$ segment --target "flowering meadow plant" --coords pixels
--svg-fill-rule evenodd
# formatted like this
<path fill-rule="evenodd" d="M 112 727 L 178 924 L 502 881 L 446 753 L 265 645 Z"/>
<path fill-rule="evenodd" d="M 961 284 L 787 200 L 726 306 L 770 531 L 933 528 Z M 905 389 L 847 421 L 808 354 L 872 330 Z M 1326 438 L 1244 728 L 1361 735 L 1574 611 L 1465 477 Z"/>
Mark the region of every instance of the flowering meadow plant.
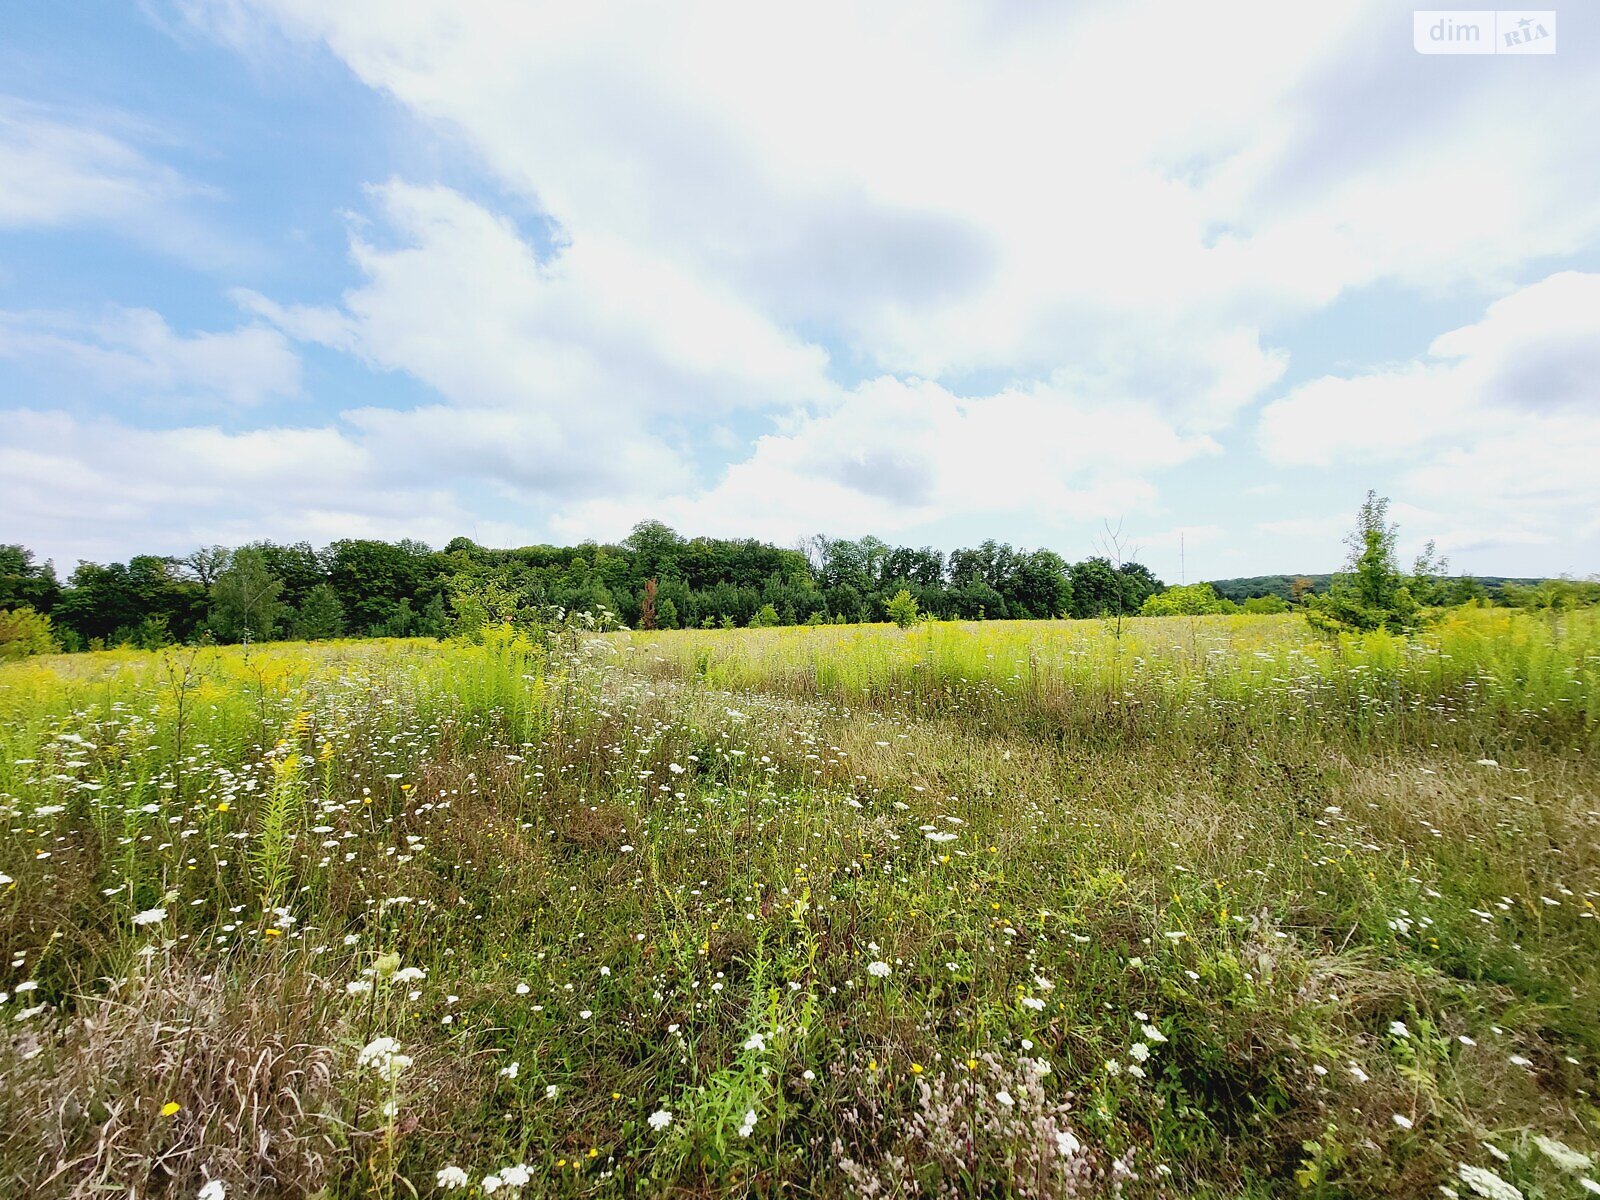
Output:
<path fill-rule="evenodd" d="M 1421 632 L 1319 635 L 1282 616 L 1042 622 L 639 633 L 576 626 L 561 636 L 102 652 L 0 665 L 0 1194 L 452 1196 L 815 1194 L 877 1196 L 1579 1196 L 1596 1187 L 1594 1014 L 1600 993 L 1600 626 L 1591 615 L 1457 614 Z"/>

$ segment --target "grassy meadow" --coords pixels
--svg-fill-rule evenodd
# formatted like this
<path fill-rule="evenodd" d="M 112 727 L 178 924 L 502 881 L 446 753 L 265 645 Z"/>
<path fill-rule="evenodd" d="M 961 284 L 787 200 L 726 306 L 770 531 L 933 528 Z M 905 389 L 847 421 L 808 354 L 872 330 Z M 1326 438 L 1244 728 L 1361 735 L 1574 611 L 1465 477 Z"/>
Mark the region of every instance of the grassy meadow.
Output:
<path fill-rule="evenodd" d="M 489 638 L 485 643 L 377 640 L 54 656 L 0 668 L 0 1196 L 482 1196 L 1580 1197 L 1600 1191 L 1600 613 L 1449 612 L 1416 636 L 1317 637 L 1294 615 L 863 626 Z"/>

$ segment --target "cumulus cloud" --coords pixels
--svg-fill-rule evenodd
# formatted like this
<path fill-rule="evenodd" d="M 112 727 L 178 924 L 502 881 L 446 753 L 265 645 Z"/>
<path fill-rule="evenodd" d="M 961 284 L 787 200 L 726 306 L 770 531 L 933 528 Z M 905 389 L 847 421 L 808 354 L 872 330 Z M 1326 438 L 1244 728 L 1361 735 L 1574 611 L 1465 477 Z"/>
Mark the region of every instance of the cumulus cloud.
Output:
<path fill-rule="evenodd" d="M 247 291 L 238 294 L 244 305 L 295 335 L 356 353 L 379 368 L 406 370 L 458 403 L 557 407 L 581 398 L 638 414 L 681 404 L 681 389 L 692 385 L 702 406 L 729 407 L 804 402 L 826 390 L 826 356 L 709 283 L 640 248 L 598 237 L 576 237 L 541 256 L 512 222 L 451 189 L 394 181 L 369 189 L 390 245 L 355 233 L 350 250 L 365 282 L 345 294 L 339 307 L 285 307 Z"/>
<path fill-rule="evenodd" d="M 440 545 L 465 530 L 495 544 L 525 543 L 535 532 L 527 525 L 478 520 L 451 490 L 434 482 L 399 479 L 361 441 L 334 427 L 280 428 L 232 433 L 210 426 L 148 431 L 110 420 L 22 410 L 4 413 L 7 435 L 0 445 L 0 507 L 12 528 L 26 531 L 29 544 L 67 570 L 77 558 L 125 558 L 129 552 L 183 553 L 199 544 L 238 544 L 263 537 L 324 542 L 347 537 L 421 538 Z"/>
<path fill-rule="evenodd" d="M 364 280 L 333 306 L 286 306 L 247 290 L 236 293 L 241 305 L 293 337 L 346 351 L 378 370 L 404 371 L 432 387 L 446 402 L 406 411 L 366 408 L 346 415 L 371 443 L 382 443 L 395 463 L 449 473 L 473 473 L 522 491 L 579 500 L 600 491 L 653 497 L 690 485 L 684 454 L 660 432 L 681 419 L 743 409 L 791 408 L 828 401 L 837 389 L 827 378 L 827 355 L 665 260 L 619 242 L 585 236 L 540 253 L 510 221 L 452 190 L 393 181 L 371 189 L 384 241 L 356 232 L 350 249 Z"/>
<path fill-rule="evenodd" d="M 1453 362 L 1466 387 L 1476 393 L 1485 404 L 1551 412 L 1593 405 L 1600 396 L 1600 274 L 1566 270 L 1493 302 L 1480 322 L 1442 335 L 1430 345 L 1431 356 Z"/>
<path fill-rule="evenodd" d="M 908 22 L 837 5 L 774 26 L 770 11 L 720 4 L 644 13 L 593 6 L 577 12 L 517 6 L 469 20 L 426 5 L 403 13 L 282 3 L 250 6 L 298 35 L 323 39 L 362 78 L 477 151 L 487 166 L 546 213 L 572 241 L 572 252 L 654 258 L 773 320 L 847 346 L 869 369 L 933 377 L 996 369 L 1016 378 L 1044 378 L 1067 362 L 1112 397 L 1126 393 L 1139 345 L 1158 344 L 1181 378 L 1135 379 L 1139 400 L 1197 407 L 1209 420 L 1237 409 L 1282 369 L 1257 346 L 1260 317 L 1214 295 L 1237 251 L 1205 244 L 1216 200 L 1160 162 L 1172 116 L 1158 117 L 1143 80 L 1121 78 L 1087 42 L 1133 37 L 1133 25 L 994 24 L 958 6 L 935 8 Z M 1222 106 L 1235 121 L 1250 96 L 1231 94 Z M 1114 109 L 1116 120 L 1086 120 L 1082 113 Z"/>
<path fill-rule="evenodd" d="M 1600 273 L 1560 272 L 1493 302 L 1479 322 L 1441 334 L 1431 343 L 1426 357 L 1353 375 L 1327 375 L 1302 384 L 1263 409 L 1257 433 L 1266 456 L 1282 465 L 1329 465 L 1340 461 L 1408 458 L 1420 448 L 1479 444 L 1510 434 L 1520 422 L 1572 417 L 1569 425 L 1600 421 Z"/>
<path fill-rule="evenodd" d="M 1600 101 L 1577 62 L 1556 64 L 1534 89 L 1494 71 L 1441 71 L 1412 52 L 1406 14 L 1378 2 L 1293 9 L 1264 0 L 1217 10 L 1159 0 L 1058 10 L 822 3 L 795 15 L 719 0 L 644 11 L 629 5 L 392 5 L 366 0 L 331 6 L 307 0 L 194 0 L 191 16 L 237 42 L 256 43 L 265 25 L 326 45 L 362 79 L 473 150 L 504 183 L 527 197 L 571 235 L 649 248 L 699 279 L 714 279 L 761 313 L 839 339 L 876 369 L 939 378 L 987 368 L 1040 379 L 1070 362 L 1088 382 L 1105 369 L 1109 395 L 1122 394 L 1128 347 L 1156 347 L 1175 373 L 1140 382 L 1139 398 L 1184 408 L 1217 425 L 1277 378 L 1272 354 L 1254 346 L 1266 326 L 1380 278 L 1430 286 L 1498 278 L 1535 256 L 1571 252 L 1596 234 L 1600 166 L 1539 129 L 1555 107 L 1571 122 L 1600 117 Z"/>
<path fill-rule="evenodd" d="M 67 120 L 45 108 L 0 95 L 0 226 L 58 226 L 83 221 L 120 221 L 190 194 L 192 189 L 177 172 L 153 162 L 128 141 L 102 129 Z"/>
<path fill-rule="evenodd" d="M 853 534 L 893 531 L 952 513 L 968 515 L 1025 512 L 1049 525 L 1116 512 L 1148 511 L 1157 495 L 1147 476 L 1219 450 L 1206 434 L 1182 434 L 1152 408 L 1095 406 L 1041 385 L 977 397 L 960 397 L 935 382 L 884 377 L 860 385 L 829 410 L 790 423 L 786 430 L 759 438 L 750 457 L 730 467 L 715 485 L 695 495 L 671 498 L 661 507 L 668 519 L 697 530 L 791 538 L 820 528 Z M 607 535 L 627 529 L 628 509 L 609 501 L 574 508 L 561 517 L 561 527 L 574 534 Z"/>
<path fill-rule="evenodd" d="M 115 308 L 91 322 L 61 313 L 0 312 L 0 357 L 87 380 L 102 393 L 119 397 L 150 396 L 166 399 L 193 398 L 247 406 L 300 392 L 302 364 L 285 336 L 265 326 L 249 326 L 225 332 L 175 333 L 160 315 L 147 309 Z"/>
<path fill-rule="evenodd" d="M 1583 52 L 1513 62 L 1424 60 L 1411 50 L 1409 14 L 1379 0 L 1309 7 L 1248 0 L 1226 11 L 1169 0 L 1050 6 L 819 2 L 799 11 L 715 0 L 669 6 L 287 0 L 177 0 L 188 20 L 263 64 L 290 42 L 328 52 L 365 85 L 392 98 L 408 135 L 443 147 L 452 187 L 426 178 L 418 159 L 351 205 L 352 287 L 309 295 L 282 278 L 234 293 L 251 322 L 235 348 L 268 364 L 257 400 L 290 394 L 286 345 L 317 345 L 421 382 L 433 395 L 420 405 L 348 407 L 315 430 L 373 496 L 428 495 L 431 512 L 513 511 L 543 533 L 616 534 L 646 514 L 714 532 L 895 531 L 982 515 L 997 528 L 1126 512 L 1199 534 L 1222 516 L 1176 509 L 1162 493 L 1176 473 L 1223 451 L 1265 398 L 1258 447 L 1282 468 L 1380 469 L 1466 536 L 1545 536 L 1561 502 L 1533 497 L 1526 531 L 1444 494 L 1468 478 L 1521 497 L 1507 451 L 1549 436 L 1583 453 L 1595 360 L 1587 276 L 1516 285 L 1600 242 L 1600 155 L 1586 152 L 1600 107 Z M 0 142 L 0 160 L 42 172 L 0 204 L 0 222 L 80 221 L 170 198 L 185 186 L 120 137 L 46 128 L 54 116 L 30 110 Z M 1451 293 L 1503 298 L 1415 361 L 1314 379 L 1273 398 L 1318 312 L 1369 287 L 1400 297 Z M 104 331 L 33 326 L 8 333 L 34 361 L 112 364 L 135 385 L 179 368 Z M 143 347 L 195 342 L 147 315 Z M 344 491 L 315 511 L 366 512 Z M 1305 519 L 1294 491 L 1276 520 Z"/>
<path fill-rule="evenodd" d="M 556 528 L 569 534 L 618 536 L 648 510 L 695 528 L 786 535 L 824 520 L 832 528 L 892 528 L 950 512 L 1003 512 L 1026 508 L 1059 516 L 1150 505 L 1155 491 L 1144 475 L 1218 449 L 1207 435 L 1181 432 L 1154 404 L 1086 402 L 1065 381 L 964 398 L 936 383 L 881 375 L 847 390 L 831 380 L 826 353 L 671 265 L 583 234 L 539 252 L 512 223 L 452 190 L 392 181 L 372 190 L 381 226 L 357 228 L 351 251 L 364 279 L 334 306 L 286 306 L 251 292 L 238 293 L 240 304 L 291 336 L 357 355 L 376 369 L 406 371 L 440 392 L 443 402 L 410 409 L 364 408 L 343 413 L 343 422 L 380 472 L 493 482 L 510 494 L 555 501 Z M 749 409 L 778 424 L 709 487 L 699 481 L 678 421 Z"/>
<path fill-rule="evenodd" d="M 1317 468 L 1388 463 L 1398 470 L 1402 492 L 1430 510 L 1446 549 L 1541 544 L 1583 529 L 1600 501 L 1600 474 L 1594 470 L 1600 439 L 1600 274 L 1568 271 L 1517 290 L 1492 303 L 1480 321 L 1437 336 L 1425 357 L 1353 375 L 1329 375 L 1307 382 L 1263 409 L 1257 433 L 1264 455 L 1279 465 Z"/>
<path fill-rule="evenodd" d="M 248 256 L 238 243 L 218 231 L 200 209 L 216 193 L 149 155 L 142 143 L 162 140 L 157 134 L 126 114 L 113 111 L 69 112 L 0 94 L 0 230 L 59 229 L 90 226 L 108 228 L 187 262 L 210 267 L 244 261 Z"/>

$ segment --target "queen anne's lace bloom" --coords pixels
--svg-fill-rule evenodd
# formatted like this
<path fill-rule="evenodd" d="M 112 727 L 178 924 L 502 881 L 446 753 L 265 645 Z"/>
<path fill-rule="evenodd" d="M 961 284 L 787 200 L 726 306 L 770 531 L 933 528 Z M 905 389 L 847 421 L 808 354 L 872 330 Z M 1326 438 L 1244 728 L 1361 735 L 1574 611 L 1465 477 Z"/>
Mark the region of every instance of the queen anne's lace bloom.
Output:
<path fill-rule="evenodd" d="M 1462 1163 L 1458 1167 L 1458 1176 L 1475 1194 L 1488 1200 L 1524 1200 L 1523 1193 L 1516 1187 L 1485 1168 Z"/>
<path fill-rule="evenodd" d="M 1551 1162 L 1564 1171 L 1578 1173 L 1588 1170 L 1594 1164 L 1590 1156 L 1561 1142 L 1543 1135 L 1539 1135 L 1534 1138 L 1535 1145 Z"/>
<path fill-rule="evenodd" d="M 371 1069 L 384 1078 L 392 1081 L 413 1062 L 412 1057 L 402 1053 L 400 1043 L 392 1037 L 378 1037 L 363 1048 L 358 1055 L 358 1066 Z"/>

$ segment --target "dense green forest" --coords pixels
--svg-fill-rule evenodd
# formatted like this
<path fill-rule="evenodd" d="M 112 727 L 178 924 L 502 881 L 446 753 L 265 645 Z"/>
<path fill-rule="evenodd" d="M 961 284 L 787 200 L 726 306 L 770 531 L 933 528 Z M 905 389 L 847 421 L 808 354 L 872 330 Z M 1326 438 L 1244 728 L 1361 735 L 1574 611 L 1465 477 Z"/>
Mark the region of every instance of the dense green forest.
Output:
<path fill-rule="evenodd" d="M 717 627 L 916 619 L 997 619 L 1283 610 L 1326 588 L 1329 576 L 1272 576 L 1169 588 L 1141 563 L 1094 556 L 1071 563 L 1047 549 L 1024 550 L 993 541 L 949 552 L 891 545 L 872 536 L 850 541 L 817 536 L 789 549 L 749 539 L 684 538 L 660 522 L 643 522 L 622 543 L 489 549 L 459 537 L 439 551 L 415 541 L 341 540 L 324 548 L 264 541 L 233 549 L 213 545 L 182 557 L 137 554 L 124 563 L 80 563 L 63 582 L 52 566 L 20 545 L 0 545 L 0 641 L 14 647 L 81 649 L 122 644 L 145 648 L 204 639 L 226 642 L 365 636 L 445 636 L 463 625 L 543 611 L 609 612 L 622 625 L 644 628 Z M 1424 583 L 1424 603 L 1455 603 L 1475 598 L 1547 605 L 1582 601 L 1596 585 L 1439 578 Z"/>
<path fill-rule="evenodd" d="M 1211 581 L 1210 585 L 1220 597 L 1241 604 L 1252 598 L 1275 596 L 1292 603 L 1300 601 L 1305 593 L 1324 594 L 1334 576 L 1328 573 L 1296 575 L 1271 575 L 1233 578 Z M 1490 596 L 1498 596 L 1508 584 L 1515 588 L 1533 588 L 1546 581 L 1529 577 L 1477 576 L 1473 580 Z"/>

